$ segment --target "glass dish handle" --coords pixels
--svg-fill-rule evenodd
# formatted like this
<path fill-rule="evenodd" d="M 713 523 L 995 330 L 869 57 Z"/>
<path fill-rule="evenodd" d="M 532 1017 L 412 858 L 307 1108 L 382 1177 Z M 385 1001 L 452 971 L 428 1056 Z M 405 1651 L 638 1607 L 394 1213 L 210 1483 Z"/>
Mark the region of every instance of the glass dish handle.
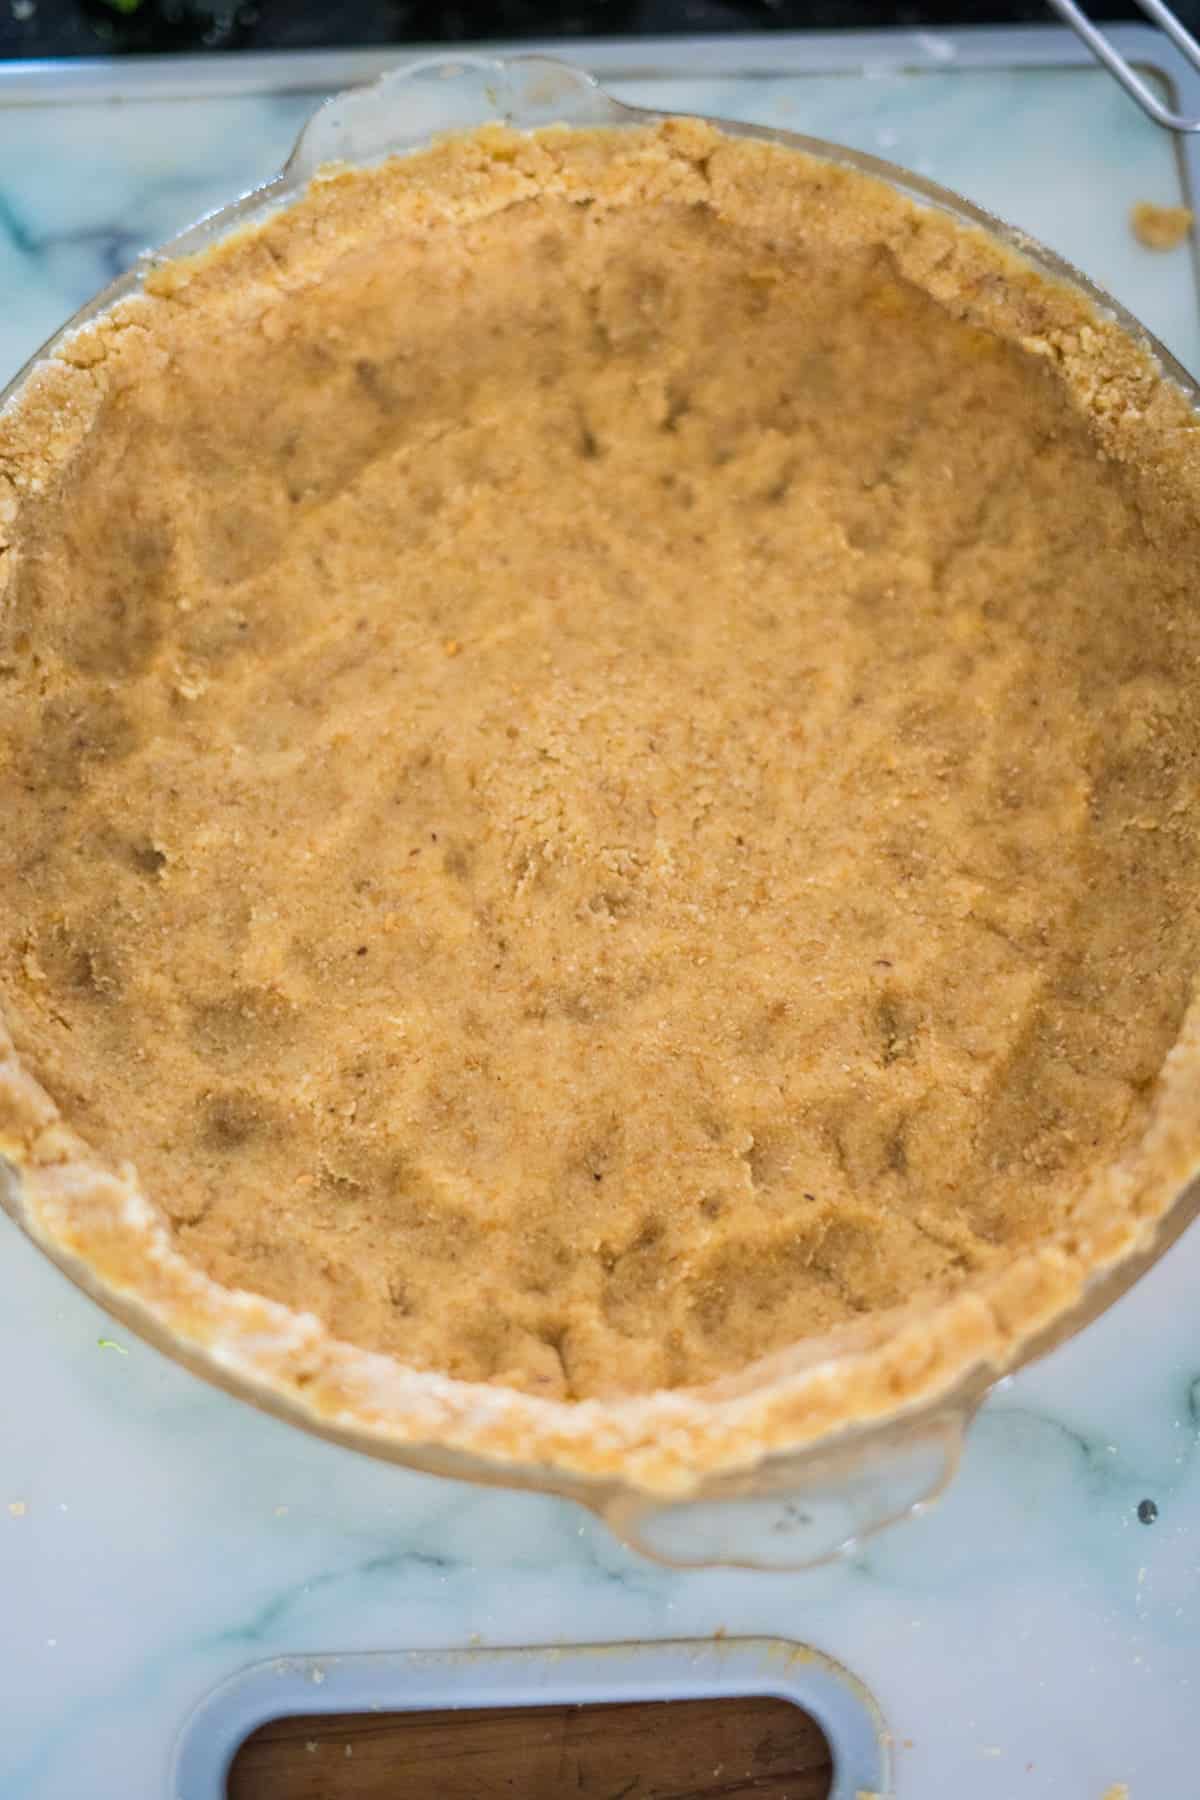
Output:
<path fill-rule="evenodd" d="M 653 1500 L 626 1491 L 599 1508 L 608 1526 L 634 1550 L 675 1566 L 728 1565 L 767 1569 L 797 1569 L 824 1562 L 891 1523 L 920 1512 L 940 1495 L 957 1468 L 970 1411 L 948 1410 L 907 1424 L 900 1420 L 884 1441 L 849 1440 L 843 1445 L 778 1459 L 753 1471 L 714 1483 L 699 1497 L 676 1502 Z"/>
<path fill-rule="evenodd" d="M 283 173 L 290 183 L 311 177 L 324 164 L 347 162 L 359 165 L 424 144 L 441 133 L 472 128 L 491 121 L 509 123 L 524 129 L 553 124 L 610 125 L 627 121 L 634 112 L 609 97 L 594 78 L 581 69 L 555 59 L 534 55 L 498 58 L 478 56 L 440 57 L 402 65 L 366 85 L 336 94 L 318 108 L 298 139 Z"/>

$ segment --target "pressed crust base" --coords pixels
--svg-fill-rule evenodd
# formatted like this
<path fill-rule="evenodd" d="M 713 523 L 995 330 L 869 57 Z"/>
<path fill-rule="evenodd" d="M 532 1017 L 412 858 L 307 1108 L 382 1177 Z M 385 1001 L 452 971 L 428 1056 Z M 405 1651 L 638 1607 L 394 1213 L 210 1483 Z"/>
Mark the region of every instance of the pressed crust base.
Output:
<path fill-rule="evenodd" d="M 479 132 L 371 172 L 330 172 L 287 212 L 198 259 L 172 264 L 39 365 L 0 424 L 0 811 L 0 1150 L 16 1172 L 14 1204 L 37 1236 L 170 1335 L 327 1424 L 667 1489 L 937 1394 L 976 1362 L 1000 1368 L 1078 1299 L 1089 1277 L 1140 1248 L 1196 1164 L 1192 991 L 1200 953 L 1196 674 L 1197 456 L 1191 410 L 1123 331 L 984 237 L 862 175 L 684 121 L 637 131 Z"/>

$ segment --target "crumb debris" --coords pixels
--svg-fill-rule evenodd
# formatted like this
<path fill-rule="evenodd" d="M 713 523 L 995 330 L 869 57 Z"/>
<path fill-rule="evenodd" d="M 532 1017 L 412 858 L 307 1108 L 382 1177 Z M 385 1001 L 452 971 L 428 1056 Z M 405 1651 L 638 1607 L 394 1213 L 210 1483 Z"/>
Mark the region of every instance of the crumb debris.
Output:
<path fill-rule="evenodd" d="M 1142 200 L 1131 209 L 1130 220 L 1133 235 L 1143 247 L 1156 251 L 1169 251 L 1179 247 L 1190 234 L 1194 220 L 1193 210 L 1182 205 L 1164 206 Z"/>

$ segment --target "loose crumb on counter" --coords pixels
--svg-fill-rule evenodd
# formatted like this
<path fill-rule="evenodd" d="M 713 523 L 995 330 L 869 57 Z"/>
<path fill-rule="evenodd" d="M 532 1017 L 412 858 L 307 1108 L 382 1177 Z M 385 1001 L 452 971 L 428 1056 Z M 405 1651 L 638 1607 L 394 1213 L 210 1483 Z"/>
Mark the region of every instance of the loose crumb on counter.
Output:
<path fill-rule="evenodd" d="M 1184 206 L 1164 206 L 1142 200 L 1132 207 L 1130 215 L 1131 228 L 1135 237 L 1141 245 L 1151 250 L 1168 251 L 1179 247 L 1190 235 L 1194 220 L 1193 210 Z"/>

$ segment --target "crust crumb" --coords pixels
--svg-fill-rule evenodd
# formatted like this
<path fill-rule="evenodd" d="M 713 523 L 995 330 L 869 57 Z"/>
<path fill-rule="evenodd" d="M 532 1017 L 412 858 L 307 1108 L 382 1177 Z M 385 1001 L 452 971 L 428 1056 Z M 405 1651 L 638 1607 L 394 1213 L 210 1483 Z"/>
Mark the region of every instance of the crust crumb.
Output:
<path fill-rule="evenodd" d="M 1182 206 L 1164 206 L 1146 201 L 1135 203 L 1130 215 L 1131 229 L 1138 242 L 1147 248 L 1156 251 L 1170 251 L 1182 245 L 1192 231 L 1194 216 L 1192 209 Z"/>

